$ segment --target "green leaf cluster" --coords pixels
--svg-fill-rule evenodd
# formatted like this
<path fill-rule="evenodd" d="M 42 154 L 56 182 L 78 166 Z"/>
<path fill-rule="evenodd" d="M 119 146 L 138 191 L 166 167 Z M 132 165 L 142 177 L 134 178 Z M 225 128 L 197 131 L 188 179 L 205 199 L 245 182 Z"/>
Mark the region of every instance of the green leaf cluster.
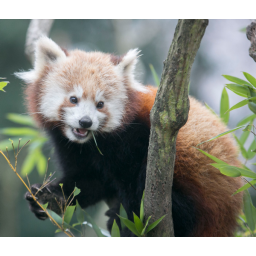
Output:
<path fill-rule="evenodd" d="M 30 174 L 33 169 L 36 168 L 39 174 L 42 176 L 44 175 L 47 167 L 47 160 L 43 153 L 42 149 L 44 145 L 48 139 L 44 136 L 37 130 L 35 125 L 31 117 L 25 115 L 21 115 L 12 113 L 7 114 L 7 119 L 15 123 L 20 125 L 24 125 L 26 127 L 14 127 L 4 128 L 0 129 L 0 134 L 12 137 L 12 142 L 13 140 L 14 145 L 18 145 L 20 139 L 20 145 L 21 147 L 27 144 L 27 141 L 30 141 L 28 148 L 28 153 L 26 157 L 23 162 L 21 169 L 21 175 L 24 176 Z M 0 142 L 0 150 L 4 151 L 7 145 L 11 145 L 9 139 L 7 139 Z M 8 150 L 12 150 L 11 146 Z"/>
<path fill-rule="evenodd" d="M 138 237 L 142 237 L 144 236 L 159 224 L 166 215 L 163 216 L 151 224 L 149 226 L 149 221 L 152 217 L 150 215 L 147 220 L 144 223 L 144 192 L 143 194 L 140 209 L 140 217 L 138 217 L 133 211 L 133 222 L 129 220 L 126 212 L 122 204 L 120 206 L 120 215 L 117 216 L 120 218 L 121 224 L 121 228 L 123 229 L 126 227 L 134 234 Z M 120 237 L 120 230 L 118 226 L 115 221 L 114 221 L 111 232 L 111 236 L 114 237 Z"/>
<path fill-rule="evenodd" d="M 251 186 L 256 190 L 254 186 L 256 183 L 256 173 L 254 172 L 246 165 L 247 161 L 254 158 L 256 153 L 256 134 L 254 130 L 255 128 L 253 124 L 256 117 L 256 78 L 246 72 L 242 72 L 246 80 L 227 75 L 222 76 L 232 83 L 226 84 L 222 92 L 220 107 L 220 117 L 225 124 L 228 124 L 230 111 L 240 108 L 247 105 L 253 113 L 239 121 L 236 127 L 214 137 L 197 145 L 197 146 L 219 138 L 227 134 L 231 133 L 234 137 L 245 161 L 245 163 L 240 167 L 230 165 L 223 161 L 198 148 L 197 149 L 214 161 L 211 165 L 219 170 L 224 175 L 231 177 L 238 177 L 242 176 L 247 183 L 237 190 L 233 195 L 242 192 L 244 193 L 244 215 L 240 217 L 240 224 L 241 228 L 244 232 L 242 235 L 249 232 L 253 236 L 256 232 L 256 209 L 252 203 L 248 190 Z M 239 96 L 246 98 L 230 108 L 229 105 L 229 100 L 226 88 L 227 88 Z M 245 147 L 245 143 L 248 139 L 251 132 L 254 137 L 247 150 Z M 243 129 L 239 138 L 234 133 L 238 129 Z"/>
<path fill-rule="evenodd" d="M 223 75 L 223 77 L 227 79 L 229 81 L 233 83 L 229 84 L 226 84 L 226 88 L 227 88 L 232 91 L 238 95 L 246 98 L 225 111 L 225 114 L 227 114 L 231 111 L 242 107 L 246 105 L 248 105 L 249 109 L 255 114 L 256 114 L 256 80 L 253 76 L 246 72 L 243 72 L 244 76 L 246 80 L 241 79 L 236 77 L 227 75 Z M 228 104 L 228 99 L 226 95 L 226 99 L 221 99 L 221 102 Z"/>
<path fill-rule="evenodd" d="M 84 210 L 83 210 L 79 204 L 78 200 L 76 200 L 76 204 L 74 205 L 69 205 L 71 204 L 65 205 L 63 214 L 60 216 L 54 212 L 49 209 L 47 209 L 48 212 L 55 221 L 60 225 L 62 229 L 58 229 L 54 232 L 57 233 L 65 231 L 63 230 L 70 232 L 71 234 L 71 230 L 79 233 L 83 236 L 83 228 L 86 226 L 92 227 L 98 237 L 103 237 L 110 236 L 108 232 L 108 231 L 105 230 L 98 227 L 98 226 L 88 213 Z M 81 190 L 75 186 L 74 190 L 70 196 L 74 197 L 80 194 Z M 75 215 L 77 222 L 71 224 L 71 220 L 72 220 L 74 215 Z M 45 208 L 46 209 L 48 205 L 48 203 L 42 206 Z M 81 230 L 77 229 L 80 225 Z M 63 187 L 63 184 L 58 184 L 62 187 Z"/>

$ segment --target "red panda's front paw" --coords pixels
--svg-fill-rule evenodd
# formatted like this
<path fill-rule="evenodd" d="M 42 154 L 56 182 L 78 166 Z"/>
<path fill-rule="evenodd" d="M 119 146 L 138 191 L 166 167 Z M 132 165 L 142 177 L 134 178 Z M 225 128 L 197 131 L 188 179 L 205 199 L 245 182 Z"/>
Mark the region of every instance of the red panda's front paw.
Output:
<path fill-rule="evenodd" d="M 25 199 L 29 202 L 29 206 L 30 210 L 34 213 L 37 218 L 43 220 L 47 219 L 47 215 L 44 211 L 37 203 L 33 198 L 30 192 L 26 192 L 25 197 Z M 49 194 L 49 192 L 46 188 L 40 189 L 42 185 L 40 184 L 35 184 L 31 186 L 31 191 L 32 193 L 40 204 L 44 204 L 48 202 L 49 196 L 47 198 L 47 194 Z"/>

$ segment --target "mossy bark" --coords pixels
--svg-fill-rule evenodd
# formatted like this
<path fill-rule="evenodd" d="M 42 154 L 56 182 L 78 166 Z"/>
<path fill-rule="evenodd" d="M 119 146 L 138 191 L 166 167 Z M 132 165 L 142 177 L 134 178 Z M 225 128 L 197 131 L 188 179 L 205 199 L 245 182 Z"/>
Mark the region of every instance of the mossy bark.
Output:
<path fill-rule="evenodd" d="M 247 26 L 246 30 L 246 34 L 247 38 L 251 43 L 251 45 L 249 49 L 249 54 L 253 59 L 256 63 L 256 21 L 252 21 L 254 22 L 251 22 L 251 24 Z"/>
<path fill-rule="evenodd" d="M 176 140 L 179 129 L 187 122 L 189 107 L 188 90 L 191 68 L 206 28 L 208 24 L 208 20 L 179 20 L 177 25 L 172 43 L 169 50 L 167 58 L 164 63 L 164 67 L 159 88 L 157 94 L 155 102 L 150 114 L 151 124 L 151 129 L 148 156 L 144 206 L 146 218 L 152 215 L 151 223 L 167 213 L 167 215 L 159 225 L 148 234 L 148 236 L 174 236 L 174 231 L 172 217 L 172 184 L 174 169 L 176 149 Z"/>

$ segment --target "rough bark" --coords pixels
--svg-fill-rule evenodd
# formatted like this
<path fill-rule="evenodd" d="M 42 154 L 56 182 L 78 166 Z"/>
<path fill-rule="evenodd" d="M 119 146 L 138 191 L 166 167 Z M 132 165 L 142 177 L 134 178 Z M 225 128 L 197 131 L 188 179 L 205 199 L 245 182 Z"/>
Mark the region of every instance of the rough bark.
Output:
<path fill-rule="evenodd" d="M 253 59 L 256 63 L 256 21 L 254 21 L 249 25 L 247 26 L 246 31 L 246 35 L 248 39 L 251 43 L 251 45 L 249 49 L 249 54 Z"/>
<path fill-rule="evenodd" d="M 34 61 L 35 43 L 42 35 L 44 35 L 48 36 L 48 35 L 50 31 L 54 20 L 52 19 L 33 19 L 31 21 L 27 31 L 25 47 L 25 53 L 27 57 L 33 65 Z"/>
<path fill-rule="evenodd" d="M 174 236 L 174 231 L 172 217 L 172 184 L 174 169 L 176 149 L 176 140 L 179 129 L 187 122 L 189 108 L 188 89 L 191 68 L 205 30 L 209 20 L 179 20 L 177 25 L 172 43 L 169 50 L 167 58 L 164 63 L 164 67 L 159 88 L 157 94 L 155 102 L 150 114 L 151 122 L 151 128 L 148 157 L 145 193 L 145 217 L 152 216 L 151 223 L 164 215 L 168 214 L 159 225 L 148 234 L 151 236 Z"/>

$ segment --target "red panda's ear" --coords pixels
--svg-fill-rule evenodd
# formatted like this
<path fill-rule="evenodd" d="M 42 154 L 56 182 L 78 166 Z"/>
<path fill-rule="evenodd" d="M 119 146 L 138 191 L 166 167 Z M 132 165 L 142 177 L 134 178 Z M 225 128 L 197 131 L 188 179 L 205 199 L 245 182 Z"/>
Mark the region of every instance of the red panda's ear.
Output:
<path fill-rule="evenodd" d="M 118 68 L 121 73 L 125 75 L 129 75 L 133 73 L 137 62 L 138 62 L 138 54 L 141 52 L 137 49 L 133 49 L 126 52 L 128 53 L 124 55 L 121 60 L 118 64 Z"/>
<path fill-rule="evenodd" d="M 137 81 L 136 80 L 134 76 L 134 72 L 136 64 L 138 61 L 138 59 L 140 51 L 138 49 L 134 49 L 129 51 L 120 59 L 120 60 L 116 66 L 118 70 L 118 72 L 121 76 L 125 77 L 126 81 L 127 81 L 126 85 L 132 89 L 140 92 L 144 92 L 146 93 L 148 91 L 145 86 L 144 86 Z"/>
<path fill-rule="evenodd" d="M 35 58 L 35 70 L 36 72 L 40 72 L 45 66 L 50 65 L 54 63 L 63 61 L 66 59 L 66 55 L 64 51 L 53 41 L 49 38 L 47 37 L 42 37 L 37 41 L 36 45 Z"/>
<path fill-rule="evenodd" d="M 15 73 L 16 76 L 21 79 L 26 83 L 33 83 L 38 78 L 45 67 L 53 64 L 58 62 L 64 61 L 67 57 L 64 51 L 53 41 L 49 38 L 45 36 L 43 36 L 36 42 L 35 51 L 35 59 L 34 68 L 31 70 L 27 72 L 21 72 Z"/>
<path fill-rule="evenodd" d="M 117 66 L 118 72 L 128 80 L 128 81 L 127 85 L 131 88 L 137 91 L 143 92 L 147 92 L 148 91 L 145 86 L 144 86 L 137 81 L 136 80 L 134 76 L 135 67 L 137 62 L 138 62 L 138 59 L 140 51 L 137 49 L 131 49 L 133 50 L 129 50 L 126 55 L 123 56 L 121 60 L 118 64 Z"/>

